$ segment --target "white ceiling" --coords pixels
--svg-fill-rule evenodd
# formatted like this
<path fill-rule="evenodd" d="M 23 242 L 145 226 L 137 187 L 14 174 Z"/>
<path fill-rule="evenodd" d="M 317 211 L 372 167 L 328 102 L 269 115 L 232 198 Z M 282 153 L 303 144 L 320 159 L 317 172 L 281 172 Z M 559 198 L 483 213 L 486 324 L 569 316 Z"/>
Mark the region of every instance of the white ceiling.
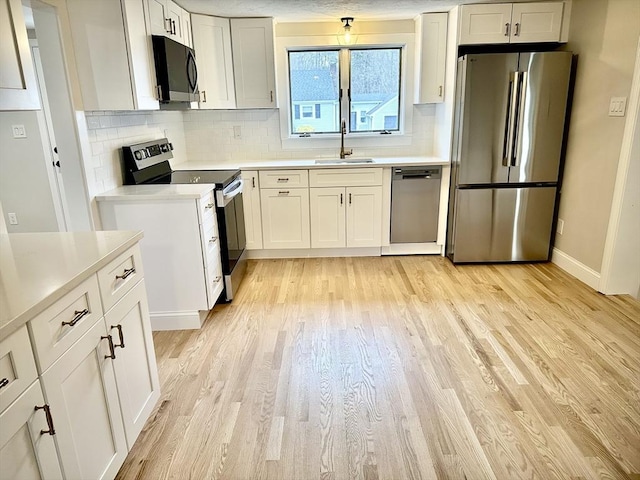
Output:
<path fill-rule="evenodd" d="M 479 0 L 303 0 L 178 0 L 177 3 L 190 12 L 214 15 L 225 17 L 272 17 L 281 22 L 308 21 L 339 21 L 339 17 L 348 16 L 353 17 L 357 20 L 406 19 L 413 18 L 416 14 L 432 11 L 445 11 L 460 3 L 478 3 Z M 499 3 L 505 0 L 483 0 L 483 3 Z M 511 0 L 517 2 L 526 0 Z"/>

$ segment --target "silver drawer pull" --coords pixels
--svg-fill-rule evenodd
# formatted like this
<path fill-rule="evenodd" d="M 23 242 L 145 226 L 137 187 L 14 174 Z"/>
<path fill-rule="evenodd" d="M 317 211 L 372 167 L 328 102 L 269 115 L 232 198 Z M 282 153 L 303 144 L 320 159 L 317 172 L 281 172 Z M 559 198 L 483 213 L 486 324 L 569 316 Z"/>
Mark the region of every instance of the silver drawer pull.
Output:
<path fill-rule="evenodd" d="M 214 203 L 210 203 L 206 205 L 205 208 L 206 209 L 212 209 L 215 205 Z"/>
<path fill-rule="evenodd" d="M 74 311 L 74 317 L 71 321 L 67 322 L 62 322 L 62 326 L 67 326 L 67 325 L 71 327 L 75 326 L 82 318 L 90 313 L 88 309 L 84 309 L 81 311 Z"/>
<path fill-rule="evenodd" d="M 117 275 L 115 276 L 116 280 L 120 279 L 123 280 L 127 278 L 131 275 L 136 272 L 135 267 L 133 267 L 129 269 L 124 269 L 123 274 L 121 275 Z"/>
<path fill-rule="evenodd" d="M 280 182 L 288 182 L 289 180 L 289 178 L 278 178 L 277 181 Z"/>
<path fill-rule="evenodd" d="M 281 195 L 289 195 L 290 191 L 278 191 L 278 194 Z"/>
<path fill-rule="evenodd" d="M 103 357 L 106 359 L 116 359 L 115 349 L 115 345 L 114 345 L 112 336 L 111 335 L 107 335 L 105 336 L 101 336 L 100 339 L 103 340 L 108 340 L 108 342 L 110 354 Z"/>
<path fill-rule="evenodd" d="M 209 239 L 209 243 L 215 243 L 218 239 L 218 237 L 214 237 L 216 236 L 210 238 L 212 239 Z"/>
<path fill-rule="evenodd" d="M 2 380 L 0 380 L 0 389 L 8 385 L 11 382 L 6 378 L 2 378 Z"/>
<path fill-rule="evenodd" d="M 214 278 L 213 283 L 219 283 L 222 277 L 220 276 L 218 276 Z"/>

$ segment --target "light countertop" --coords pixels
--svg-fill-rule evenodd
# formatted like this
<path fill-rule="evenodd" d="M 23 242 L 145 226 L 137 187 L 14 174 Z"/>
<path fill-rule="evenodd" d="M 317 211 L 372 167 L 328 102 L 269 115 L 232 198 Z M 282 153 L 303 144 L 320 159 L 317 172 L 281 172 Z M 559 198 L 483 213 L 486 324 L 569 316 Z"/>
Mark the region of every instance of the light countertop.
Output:
<path fill-rule="evenodd" d="M 152 196 L 154 201 L 159 200 L 175 200 L 176 198 L 189 199 L 198 199 L 210 192 L 215 188 L 215 184 L 147 184 L 145 185 L 132 185 L 122 186 L 117 188 L 100 194 L 95 197 L 97 201 L 119 201 L 125 199 L 128 201 L 147 201 Z"/>
<path fill-rule="evenodd" d="M 0 342 L 36 315 L 44 310 L 97 271 L 140 240 L 143 236 L 142 232 L 122 231 L 99 231 L 95 232 L 38 233 L 0 234 Z"/>
<path fill-rule="evenodd" d="M 316 163 L 317 160 L 329 160 L 329 158 L 297 159 L 284 159 L 260 161 L 252 161 L 233 163 L 226 163 L 222 164 L 214 161 L 208 162 L 204 162 L 188 161 L 180 163 L 171 163 L 174 170 L 210 170 L 225 169 L 256 170 L 266 169 L 333 168 L 371 168 L 378 167 L 411 166 L 448 165 L 449 161 L 443 159 L 438 157 L 420 156 L 413 156 L 411 157 L 365 157 L 375 160 L 371 163 Z M 338 158 L 335 162 L 339 162 Z"/>

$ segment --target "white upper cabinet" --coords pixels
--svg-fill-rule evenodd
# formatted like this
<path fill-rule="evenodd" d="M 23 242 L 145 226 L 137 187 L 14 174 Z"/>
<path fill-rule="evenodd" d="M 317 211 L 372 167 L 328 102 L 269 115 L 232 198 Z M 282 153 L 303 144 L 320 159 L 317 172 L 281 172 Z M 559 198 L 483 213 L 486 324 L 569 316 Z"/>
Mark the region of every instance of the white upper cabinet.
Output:
<path fill-rule="evenodd" d="M 25 23 L 22 10 L 22 4 L 20 0 L 0 0 L 0 110 L 28 110 L 39 109 L 40 105 L 33 63 L 31 58 Z"/>
<path fill-rule="evenodd" d="M 145 2 L 151 27 L 151 34 L 165 36 L 177 42 L 192 47 L 191 30 L 191 22 L 190 13 L 185 10 L 171 0 L 145 0 Z"/>
<path fill-rule="evenodd" d="M 420 15 L 416 20 L 416 62 L 417 66 L 416 71 L 417 78 L 416 83 L 416 96 L 415 103 L 440 103 L 444 101 L 445 69 L 447 30 L 447 13 L 431 13 Z"/>
<path fill-rule="evenodd" d="M 73 46 L 84 106 L 84 110 L 132 110 L 137 109 L 150 110 L 159 108 L 156 90 L 156 81 L 152 47 L 149 32 L 151 27 L 145 14 L 142 2 L 131 0 L 105 0 L 88 2 L 84 0 L 67 0 L 67 5 L 73 42 Z"/>
<path fill-rule="evenodd" d="M 276 108 L 274 49 L 274 31 L 272 18 L 245 18 L 241 19 L 231 19 L 231 32 L 237 108 Z"/>
<path fill-rule="evenodd" d="M 459 44 L 473 44 L 527 43 L 534 42 L 556 42 L 560 41 L 562 22 L 563 2 L 544 2 L 542 3 L 497 4 L 488 4 L 462 5 L 461 10 L 460 31 Z"/>
<path fill-rule="evenodd" d="M 196 54 L 199 75 L 200 109 L 232 109 L 236 107 L 231 45 L 230 19 L 194 14 L 192 18 L 193 43 Z"/>
<path fill-rule="evenodd" d="M 510 41 L 514 43 L 546 42 L 550 41 L 555 42 L 559 41 L 562 25 L 563 3 L 559 2 L 547 3 L 515 4 L 513 6 L 511 21 L 512 21 Z"/>

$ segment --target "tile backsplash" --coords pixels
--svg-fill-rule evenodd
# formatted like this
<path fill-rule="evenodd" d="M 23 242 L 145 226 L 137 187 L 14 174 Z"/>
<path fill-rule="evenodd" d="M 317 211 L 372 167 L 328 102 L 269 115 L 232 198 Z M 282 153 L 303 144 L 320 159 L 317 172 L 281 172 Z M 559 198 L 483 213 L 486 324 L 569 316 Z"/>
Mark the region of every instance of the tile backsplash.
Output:
<path fill-rule="evenodd" d="M 121 156 L 121 146 L 162 138 L 166 136 L 174 144 L 174 157 L 181 160 L 187 158 L 183 119 L 183 113 L 179 111 L 135 112 L 85 112 L 91 150 L 91 158 L 85 160 L 86 172 L 90 196 L 93 197 L 99 194 L 122 185 Z"/>
<path fill-rule="evenodd" d="M 262 160 L 307 158 L 335 154 L 339 146 L 330 149 L 324 148 L 309 150 L 301 150 L 283 149 L 281 143 L 280 121 L 278 110 L 195 110 L 184 112 L 184 130 L 188 160 L 194 162 L 215 162 L 222 165 L 249 162 L 259 163 Z M 435 116 L 435 107 L 430 105 L 414 106 L 412 144 L 405 146 L 358 148 L 357 156 L 413 156 L 428 155 L 432 154 Z"/>
<path fill-rule="evenodd" d="M 91 158 L 86 160 L 87 179 L 91 197 L 122 185 L 121 158 L 121 146 L 166 137 L 174 144 L 174 159 L 171 163 L 174 167 L 185 161 L 216 163 L 220 165 L 281 159 L 306 158 L 336 154 L 338 145 L 331 149 L 295 150 L 282 148 L 278 110 L 193 110 L 191 111 L 85 112 L 91 150 Z M 413 132 L 411 145 L 387 147 L 358 148 L 357 156 L 416 156 L 432 154 L 435 116 L 435 107 L 428 105 L 413 106 Z"/>

